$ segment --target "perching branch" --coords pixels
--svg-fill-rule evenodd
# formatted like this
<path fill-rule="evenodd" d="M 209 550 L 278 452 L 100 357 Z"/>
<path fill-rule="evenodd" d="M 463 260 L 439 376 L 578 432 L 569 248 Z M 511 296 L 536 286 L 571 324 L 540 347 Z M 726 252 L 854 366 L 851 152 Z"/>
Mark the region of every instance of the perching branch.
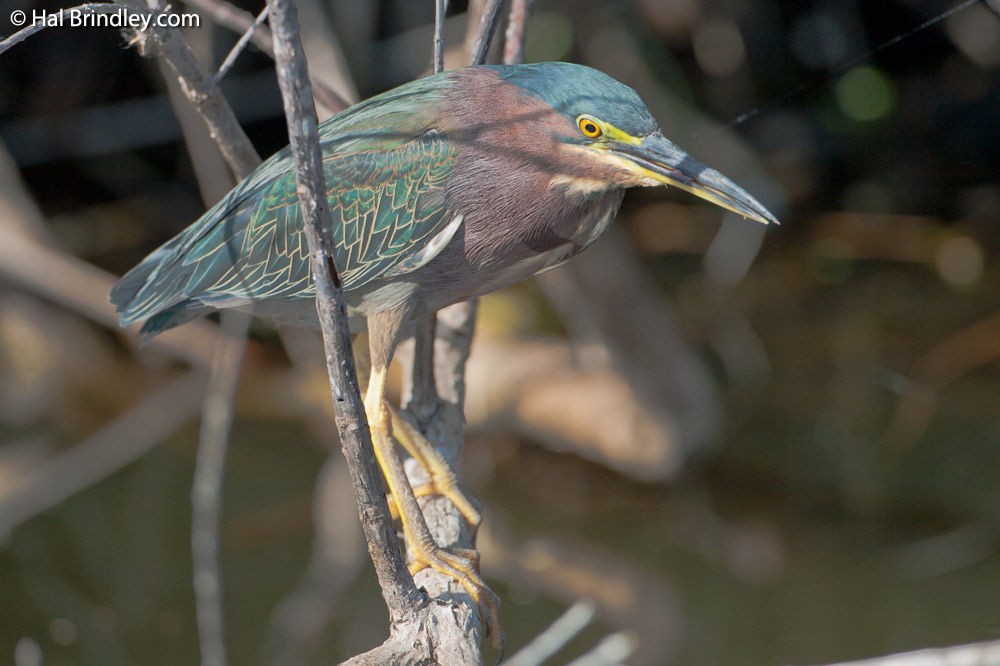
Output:
<path fill-rule="evenodd" d="M 425 604 L 406 567 L 382 488 L 354 366 L 347 315 L 333 254 L 332 222 L 326 200 L 326 192 L 317 129 L 318 124 L 302 48 L 298 37 L 299 27 L 294 7 L 289 0 L 271 0 L 270 5 L 277 71 L 288 123 L 289 138 L 295 160 L 300 206 L 304 219 L 316 289 L 316 300 L 335 405 L 338 431 L 354 484 L 361 518 L 378 579 L 394 626 L 403 622 Z"/>
<path fill-rule="evenodd" d="M 408 411 L 415 416 L 426 434 L 433 418 L 446 422 L 455 418 L 454 414 L 444 414 L 442 410 L 457 410 L 457 418 L 461 422 L 464 397 L 464 374 L 469 352 L 468 346 L 456 348 L 452 342 L 471 337 L 475 324 L 477 301 L 473 300 L 450 306 L 451 316 L 440 320 L 435 313 L 415 321 L 412 372 L 404 401 Z M 470 7 L 470 33 L 478 18 L 477 37 L 470 49 L 470 64 L 475 65 L 484 63 L 498 19 L 503 0 L 489 0 L 481 16 L 477 17 Z M 443 69 L 443 28 L 447 3 L 439 0 L 435 17 L 434 60 L 435 73 Z M 433 438 L 455 465 L 462 447 L 461 428 L 446 441 Z M 452 356 L 441 363 L 435 363 L 434 359 L 436 346 L 442 347 L 441 353 Z M 438 383 L 442 386 L 444 393 L 454 395 L 450 401 L 443 403 L 438 393 Z M 458 328 L 449 328 L 447 321 L 456 321 Z M 523 30 L 517 35 L 523 40 Z"/>
<path fill-rule="evenodd" d="M 271 0 L 271 15 L 279 77 L 289 125 L 289 134 L 297 169 L 299 194 L 316 284 L 317 302 L 342 444 L 355 486 L 362 523 L 392 622 L 391 637 L 379 647 L 347 662 L 353 664 L 422 663 L 479 664 L 479 648 L 473 640 L 480 633 L 471 625 L 479 619 L 469 600 L 428 604 L 415 587 L 404 562 L 381 487 L 353 365 L 346 312 L 333 259 L 333 245 L 317 131 L 317 121 L 312 104 L 294 9 L 286 0 Z M 426 585 L 435 598 L 447 591 L 447 581 L 442 590 Z"/>
<path fill-rule="evenodd" d="M 434 366 L 434 346 L 437 324 L 437 312 L 432 312 L 418 318 L 413 325 L 414 333 L 413 337 L 414 343 L 411 367 L 409 397 L 404 402 L 408 411 L 416 417 L 421 424 L 427 423 L 438 409 L 440 401 L 436 386 Z M 433 73 L 442 73 L 444 63 L 443 58 L 444 44 L 443 36 L 448 0 L 435 0 L 435 20 L 433 44 Z"/>

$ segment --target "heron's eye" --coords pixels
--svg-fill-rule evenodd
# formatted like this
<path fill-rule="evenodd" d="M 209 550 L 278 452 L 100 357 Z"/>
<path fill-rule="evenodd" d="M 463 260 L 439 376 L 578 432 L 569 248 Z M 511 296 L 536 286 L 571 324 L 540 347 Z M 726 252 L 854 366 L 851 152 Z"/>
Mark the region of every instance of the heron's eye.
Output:
<path fill-rule="evenodd" d="M 578 119 L 578 127 L 583 134 L 589 138 L 596 138 L 602 135 L 602 131 L 599 125 L 591 118 L 587 116 L 580 116 Z"/>

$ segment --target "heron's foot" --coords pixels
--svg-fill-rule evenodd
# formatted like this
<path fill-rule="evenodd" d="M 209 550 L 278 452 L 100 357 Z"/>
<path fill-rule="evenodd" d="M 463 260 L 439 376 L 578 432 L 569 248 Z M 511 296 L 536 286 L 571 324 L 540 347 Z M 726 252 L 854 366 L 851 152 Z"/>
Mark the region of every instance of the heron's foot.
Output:
<path fill-rule="evenodd" d="M 414 575 L 423 569 L 430 568 L 450 577 L 459 582 L 476 603 L 479 613 L 488 634 L 492 636 L 492 644 L 502 655 L 504 642 L 504 634 L 500 616 L 500 601 L 496 594 L 488 588 L 479 573 L 479 553 L 475 550 L 455 548 L 445 549 L 430 541 L 410 544 L 412 559 L 409 565 L 410 574 Z"/>
<path fill-rule="evenodd" d="M 472 528 L 476 528 L 481 522 L 481 513 L 461 489 L 456 474 L 440 451 L 432 444 L 406 419 L 390 406 L 392 429 L 395 438 L 418 462 L 428 473 L 430 481 L 414 488 L 414 492 L 417 497 L 432 495 L 442 495 L 452 502 Z"/>
<path fill-rule="evenodd" d="M 430 568 L 460 583 L 476 604 L 487 633 L 492 635 L 494 645 L 502 655 L 504 638 L 500 617 L 500 603 L 498 597 L 488 588 L 478 572 L 478 554 L 467 550 L 452 551 L 441 547 L 434 541 L 394 443 L 393 438 L 409 451 L 428 472 L 435 491 L 449 498 L 472 526 L 480 523 L 480 513 L 458 488 L 457 478 L 441 454 L 412 426 L 395 412 L 385 399 L 385 365 L 373 364 L 375 368 L 366 395 L 365 404 L 375 453 L 398 511 L 405 538 L 412 558 L 411 573 Z"/>

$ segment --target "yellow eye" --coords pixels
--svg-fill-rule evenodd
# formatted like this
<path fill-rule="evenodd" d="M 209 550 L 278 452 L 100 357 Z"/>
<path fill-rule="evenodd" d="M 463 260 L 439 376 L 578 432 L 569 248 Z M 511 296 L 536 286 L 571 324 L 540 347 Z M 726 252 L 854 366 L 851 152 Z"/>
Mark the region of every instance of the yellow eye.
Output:
<path fill-rule="evenodd" d="M 596 138 L 602 135 L 602 131 L 599 125 L 592 119 L 586 116 L 582 116 L 578 118 L 578 126 L 581 132 L 586 136 L 590 138 Z"/>

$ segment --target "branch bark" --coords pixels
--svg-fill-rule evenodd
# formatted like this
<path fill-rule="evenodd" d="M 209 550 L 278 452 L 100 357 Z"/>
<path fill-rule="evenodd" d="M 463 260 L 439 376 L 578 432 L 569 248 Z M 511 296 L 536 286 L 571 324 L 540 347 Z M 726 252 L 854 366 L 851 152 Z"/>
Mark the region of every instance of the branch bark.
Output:
<path fill-rule="evenodd" d="M 505 37 L 503 60 L 504 64 L 523 64 L 525 60 L 525 34 L 526 26 L 534 0 L 512 0 Z"/>
<path fill-rule="evenodd" d="M 464 374 L 471 346 L 477 303 L 473 301 L 450 306 L 437 315 L 417 321 L 409 386 L 404 389 L 404 404 L 409 415 L 415 416 L 421 431 L 439 448 L 457 471 L 463 440 L 465 379 Z M 367 665 L 432 663 L 457 664 L 480 664 L 481 656 L 477 638 L 481 633 L 480 620 L 473 600 L 462 592 L 456 593 L 449 577 L 428 568 L 417 574 L 415 582 L 434 600 L 403 625 L 394 626 L 392 636 L 379 647 L 345 662 L 354 666 Z M 464 519 L 455 507 L 444 498 L 432 496 L 420 499 L 421 508 L 433 536 L 441 547 L 471 549 L 475 543 L 475 534 L 468 530 Z M 483 63 L 497 20 L 502 0 L 491 0 L 479 23 L 477 43 L 473 48 L 473 64 Z M 411 483 L 415 485 L 428 480 L 419 464 L 409 459 L 406 466 Z M 438 12 L 438 28 L 443 18 L 443 12 Z"/>
<path fill-rule="evenodd" d="M 394 627 L 408 619 L 426 603 L 412 581 L 401 552 L 379 477 L 354 365 L 346 308 L 333 256 L 332 222 L 328 207 L 318 135 L 318 123 L 302 48 L 298 37 L 299 27 L 294 7 L 289 0 L 271 0 L 270 5 L 277 71 L 288 123 L 289 137 L 296 165 L 297 188 L 309 246 L 316 291 L 317 308 L 324 340 L 328 371 L 336 409 L 336 422 L 355 488 L 361 520 L 377 575 Z"/>
<path fill-rule="evenodd" d="M 238 122 L 233 111 L 219 89 L 213 85 L 211 76 L 199 63 L 184 40 L 175 29 L 154 27 L 155 21 L 147 31 L 136 33 L 136 39 L 143 53 L 147 50 L 164 60 L 177 76 L 183 93 L 205 119 L 212 136 L 218 143 L 228 164 L 240 181 L 248 175 L 261 163 L 261 158 Z M 148 0 L 144 6 L 143 0 L 124 0 L 124 4 L 138 12 L 147 13 L 151 10 L 161 12 L 166 9 L 162 0 Z"/>
<path fill-rule="evenodd" d="M 254 24 L 255 18 L 251 13 L 241 9 L 224 0 L 186 0 L 187 3 L 208 13 L 214 22 L 238 33 L 246 33 Z M 352 104 L 341 94 L 321 80 L 315 78 L 311 83 L 316 100 L 325 106 L 332 112 L 340 112 Z M 251 34 L 250 41 L 270 57 L 274 58 L 274 45 L 270 28 L 262 25 Z"/>

